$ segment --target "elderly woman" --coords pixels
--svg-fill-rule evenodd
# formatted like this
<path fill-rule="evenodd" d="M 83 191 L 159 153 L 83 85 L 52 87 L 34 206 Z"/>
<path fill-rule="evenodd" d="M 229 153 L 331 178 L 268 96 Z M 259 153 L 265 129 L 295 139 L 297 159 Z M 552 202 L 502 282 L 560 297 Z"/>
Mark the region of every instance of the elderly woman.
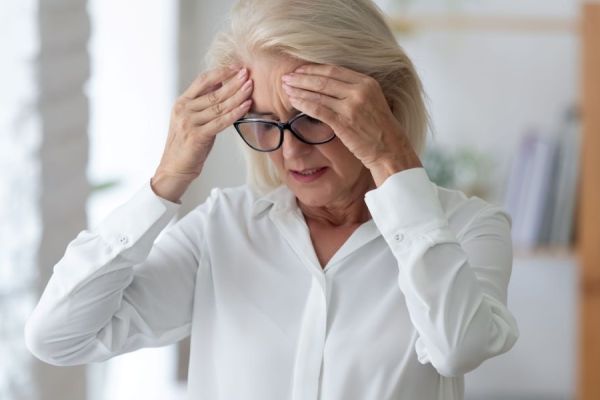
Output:
<path fill-rule="evenodd" d="M 209 55 L 211 69 L 201 74 L 177 100 L 163 157 L 153 178 L 95 229 L 81 232 L 68 246 L 26 328 L 27 345 L 37 357 L 52 364 L 67 365 L 99 361 L 143 347 L 167 345 L 190 335 L 189 399 L 300 400 L 404 400 L 463 399 L 464 375 L 489 358 L 511 349 L 519 333 L 506 304 L 512 257 L 509 216 L 498 207 L 431 183 L 419 160 L 427 125 L 421 85 L 413 66 L 396 41 L 378 9 L 368 0 L 242 0 L 233 9 L 230 27 L 216 38 Z M 218 133 L 233 124 L 248 153 L 248 185 L 231 189 L 214 189 L 209 199 L 157 238 L 177 211 L 182 194 L 200 173 Z"/>

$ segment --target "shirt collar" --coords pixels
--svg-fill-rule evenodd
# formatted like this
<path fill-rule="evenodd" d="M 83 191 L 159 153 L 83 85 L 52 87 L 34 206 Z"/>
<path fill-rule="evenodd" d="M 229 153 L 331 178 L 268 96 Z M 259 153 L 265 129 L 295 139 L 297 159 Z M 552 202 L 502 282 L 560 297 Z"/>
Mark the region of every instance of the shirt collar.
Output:
<path fill-rule="evenodd" d="M 281 185 L 270 192 L 256 199 L 253 205 L 252 216 L 256 217 L 271 207 L 276 211 L 285 211 L 297 208 L 296 198 L 286 185 Z"/>

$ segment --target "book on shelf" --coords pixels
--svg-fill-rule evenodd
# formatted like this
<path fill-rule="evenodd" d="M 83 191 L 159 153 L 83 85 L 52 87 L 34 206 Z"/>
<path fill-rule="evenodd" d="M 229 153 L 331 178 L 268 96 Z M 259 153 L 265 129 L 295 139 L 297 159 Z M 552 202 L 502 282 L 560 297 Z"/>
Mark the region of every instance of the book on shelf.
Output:
<path fill-rule="evenodd" d="M 539 132 L 528 132 L 521 141 L 512 165 L 505 197 L 505 206 L 512 218 L 512 237 L 515 248 L 522 250 L 529 250 L 540 246 L 569 247 L 572 239 L 579 167 L 580 124 L 575 108 L 567 112 L 561 125 L 554 134 L 543 134 Z"/>
<path fill-rule="evenodd" d="M 558 171 L 557 172 L 556 203 L 550 221 L 552 222 L 549 230 L 550 234 L 549 243 L 565 244 L 569 243 L 573 233 L 574 221 L 578 188 L 580 143 L 581 139 L 579 119 L 576 109 L 572 109 L 568 114 L 566 118 L 565 129 L 559 137 Z"/>

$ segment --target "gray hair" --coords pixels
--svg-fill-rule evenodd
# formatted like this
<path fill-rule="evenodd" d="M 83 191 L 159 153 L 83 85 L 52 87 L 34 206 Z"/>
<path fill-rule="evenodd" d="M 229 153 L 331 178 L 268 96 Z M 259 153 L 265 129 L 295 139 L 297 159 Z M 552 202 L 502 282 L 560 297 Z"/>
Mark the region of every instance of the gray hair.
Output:
<path fill-rule="evenodd" d="M 212 68 L 236 64 L 244 65 L 259 52 L 267 52 L 289 56 L 312 63 L 339 65 L 373 77 L 380 85 L 393 113 L 404 129 L 417 154 L 421 154 L 424 148 L 429 119 L 424 100 L 422 84 L 411 61 L 397 42 L 380 9 L 370 0 L 239 0 L 232 8 L 228 27 L 216 36 L 206 56 L 207 67 Z M 243 146 L 247 165 L 247 181 L 254 189 L 264 193 L 283 183 L 268 156 Z"/>

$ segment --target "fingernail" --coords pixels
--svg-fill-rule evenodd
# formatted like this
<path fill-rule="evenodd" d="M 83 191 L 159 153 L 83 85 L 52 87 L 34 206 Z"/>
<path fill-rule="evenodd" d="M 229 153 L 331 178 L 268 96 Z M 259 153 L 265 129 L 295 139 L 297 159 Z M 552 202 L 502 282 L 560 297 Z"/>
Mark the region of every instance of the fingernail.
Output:
<path fill-rule="evenodd" d="M 240 80 L 244 80 L 246 77 L 247 73 L 247 69 L 245 68 L 244 68 L 239 71 L 238 75 L 237 75 Z"/>
<path fill-rule="evenodd" d="M 300 67 L 295 70 L 295 71 L 299 73 L 304 73 L 306 71 L 305 67 Z"/>
<path fill-rule="evenodd" d="M 234 70 L 239 70 L 242 66 L 239 64 L 232 64 L 228 66 L 229 69 Z"/>
<path fill-rule="evenodd" d="M 289 82 L 293 79 L 293 75 L 289 74 L 287 74 L 282 76 L 282 81 L 285 82 Z"/>

